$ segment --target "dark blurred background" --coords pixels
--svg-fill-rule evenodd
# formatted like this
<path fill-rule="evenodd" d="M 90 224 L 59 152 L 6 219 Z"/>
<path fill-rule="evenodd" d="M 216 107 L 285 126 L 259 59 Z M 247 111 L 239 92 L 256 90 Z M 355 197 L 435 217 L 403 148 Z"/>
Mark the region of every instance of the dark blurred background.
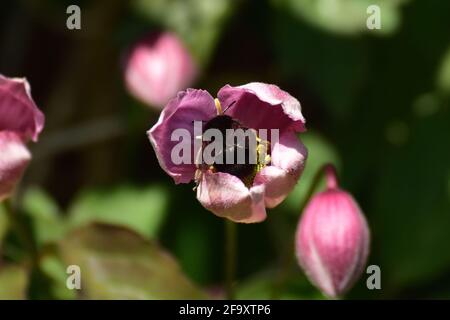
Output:
<path fill-rule="evenodd" d="M 327 161 L 338 166 L 342 186 L 355 196 L 368 219 L 372 234 L 372 248 L 369 263 L 381 266 L 382 289 L 370 291 L 365 286 L 365 273 L 348 298 L 388 299 L 395 298 L 450 298 L 450 2 L 438 0 L 416 1 L 370 0 L 266 0 L 262 1 L 192 0 L 97 0 L 81 1 L 51 0 L 1 1 L 0 8 L 0 73 L 9 76 L 25 76 L 31 83 L 33 98 L 46 115 L 46 126 L 38 144 L 31 146 L 33 160 L 21 185 L 18 200 L 33 232 L 36 245 L 42 250 L 39 270 L 9 271 L 22 281 L 26 297 L 75 298 L 63 287 L 65 259 L 76 249 L 61 253 L 55 247 L 68 229 L 93 221 L 102 221 L 134 230 L 145 240 L 167 250 L 179 262 L 183 274 L 198 286 L 220 294 L 223 276 L 223 221 L 201 207 L 190 185 L 175 185 L 160 167 L 145 132 L 156 122 L 160 112 L 138 102 L 127 93 L 123 81 L 121 65 L 124 50 L 141 36 L 155 30 L 170 30 L 182 37 L 198 64 L 202 74 L 193 86 L 207 90 L 214 96 L 224 84 L 236 85 L 257 81 L 277 84 L 301 102 L 308 129 L 301 137 L 310 154 L 305 172 L 295 190 L 283 204 L 269 212 L 265 223 L 238 226 L 238 298 L 322 298 L 321 294 L 311 286 L 293 261 L 292 242 L 302 200 L 316 170 Z M 105 265 L 87 263 L 92 270 L 86 283 L 101 289 L 84 294 L 93 298 L 147 297 L 139 282 L 118 276 Z M 22 251 L 15 238 L 4 231 L 4 261 L 20 264 Z M 66 6 L 78 3 L 82 13 L 82 30 L 67 30 Z M 375 3 L 381 7 L 382 30 L 368 30 L 366 7 Z M 14 278 L 0 274 L 0 286 L 16 286 Z M 124 263 L 120 270 L 125 274 L 140 273 Z M 110 272 L 115 280 L 102 283 L 102 275 Z"/>

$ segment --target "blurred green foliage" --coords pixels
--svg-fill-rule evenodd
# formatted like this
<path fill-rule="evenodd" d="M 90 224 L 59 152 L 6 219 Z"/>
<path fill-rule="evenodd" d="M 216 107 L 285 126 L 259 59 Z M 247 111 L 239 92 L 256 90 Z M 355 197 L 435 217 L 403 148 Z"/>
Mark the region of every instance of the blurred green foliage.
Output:
<path fill-rule="evenodd" d="M 74 201 L 69 211 L 69 215 L 70 219 L 69 224 L 73 226 L 81 225 L 93 221 L 122 225 L 134 230 L 143 236 L 149 238 L 154 238 L 161 227 L 168 203 L 168 194 L 166 189 L 160 186 L 155 186 L 139 189 L 127 186 L 121 186 L 114 189 L 109 188 L 100 190 L 87 190 Z"/>
<path fill-rule="evenodd" d="M 50 196 L 40 189 L 34 187 L 27 190 L 23 200 L 24 211 L 29 215 L 34 233 L 35 240 L 38 246 L 42 246 L 47 243 L 59 240 L 64 234 L 65 228 L 65 224 L 61 215 L 61 212 L 57 205 Z"/>
<path fill-rule="evenodd" d="M 401 5 L 409 0 L 342 0 L 338 1 L 332 0 L 271 0 L 277 5 L 291 9 L 293 13 L 308 22 L 329 32 L 341 34 L 356 34 L 369 31 L 366 25 L 368 14 L 373 12 L 368 10 L 369 6 L 375 5 L 379 7 L 382 14 L 382 29 L 374 29 L 376 33 L 385 34 L 389 34 L 395 31 L 400 24 L 401 17 L 400 13 Z"/>
<path fill-rule="evenodd" d="M 0 271 L 0 299 L 5 300 L 24 299 L 28 296 L 26 294 L 27 278 L 27 273 L 25 268 L 18 266 L 10 265 L 3 267 Z"/>
<path fill-rule="evenodd" d="M 213 1 L 195 0 L 173 0 L 169 1 L 161 0 L 136 0 L 132 2 L 137 12 L 145 16 L 158 23 L 162 28 L 166 28 L 179 34 L 185 41 L 200 66 L 205 65 L 209 59 L 223 27 L 224 23 L 229 15 L 232 7 L 235 3 L 229 0 L 217 0 Z"/>
<path fill-rule="evenodd" d="M 0 206 L 0 245 L 2 241 L 8 230 L 9 225 L 8 224 L 8 219 L 6 215 L 5 208 L 4 210 L 3 206 Z"/>
<path fill-rule="evenodd" d="M 35 100 L 47 115 L 47 126 L 40 142 L 32 147 L 34 158 L 18 191 L 16 208 L 31 231 L 37 255 L 34 260 L 26 256 L 27 250 L 0 207 L 0 233 L 2 260 L 0 267 L 0 298 L 155 298 L 201 298 L 222 295 L 223 267 L 223 221 L 201 207 L 190 185 L 174 185 L 161 169 L 145 134 L 146 130 L 157 121 L 158 112 L 136 102 L 126 93 L 120 74 L 120 61 L 124 49 L 143 33 L 164 29 L 175 31 L 187 44 L 202 70 L 202 75 L 195 87 L 205 88 L 213 94 L 225 83 L 236 85 L 252 81 L 275 83 L 299 99 L 307 122 L 308 132 L 299 135 L 309 151 L 307 166 L 299 183 L 284 203 L 269 212 L 267 221 L 259 225 L 238 225 L 238 298 L 321 299 L 322 295 L 309 284 L 294 260 L 292 243 L 301 204 L 316 170 L 327 161 L 337 165 L 343 188 L 354 194 L 368 218 L 372 234 L 370 263 L 379 265 L 382 272 L 382 290 L 367 291 L 364 275 L 347 297 L 378 299 L 401 298 L 450 298 L 450 133 L 450 2 L 438 0 L 381 1 L 349 0 L 270 0 L 261 1 L 189 0 L 81 1 L 84 28 L 78 34 L 65 30 L 65 7 L 74 1 L 22 1 L 3 3 L 0 17 L 0 73 L 13 76 L 27 76 L 31 83 Z M 111 117 L 120 119 L 118 128 L 114 127 L 90 138 L 65 140 L 68 131 L 88 123 L 100 124 Z M 66 289 L 67 264 L 82 264 L 83 290 L 76 292 Z M 367 30 L 367 5 L 380 5 L 382 30 Z"/>
<path fill-rule="evenodd" d="M 89 299 L 196 299 L 207 297 L 181 274 L 178 266 L 171 256 L 159 248 L 157 244 L 146 240 L 131 231 L 110 226 L 102 225 L 95 225 L 75 231 L 68 236 L 62 243 L 61 251 L 67 264 L 79 265 L 82 271 L 84 289 L 83 290 L 83 297 Z"/>
<path fill-rule="evenodd" d="M 306 187 L 311 185 L 316 174 L 320 170 L 322 166 L 328 163 L 333 163 L 339 171 L 341 164 L 339 156 L 333 146 L 328 142 L 319 134 L 313 131 L 308 131 L 307 133 L 298 135 L 299 137 L 308 148 L 308 154 L 307 163 L 301 177 L 301 183 L 298 183 L 294 189 L 284 202 L 281 205 L 286 211 L 298 218 L 301 202 L 307 195 L 308 188 Z M 322 190 L 325 186 L 325 180 L 317 187 Z"/>

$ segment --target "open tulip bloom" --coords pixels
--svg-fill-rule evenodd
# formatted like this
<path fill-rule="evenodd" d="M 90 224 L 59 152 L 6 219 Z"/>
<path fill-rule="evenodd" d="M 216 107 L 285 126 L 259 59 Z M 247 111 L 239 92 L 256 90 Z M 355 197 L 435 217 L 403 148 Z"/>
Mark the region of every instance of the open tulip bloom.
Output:
<path fill-rule="evenodd" d="M 10 196 L 32 157 L 25 144 L 30 140 L 37 141 L 39 133 L 42 131 L 44 124 L 44 116 L 34 103 L 30 93 L 30 87 L 28 83 L 25 79 L 9 78 L 0 75 L 0 201 Z"/>
<path fill-rule="evenodd" d="M 219 90 L 217 99 L 213 98 L 206 90 L 191 89 L 181 92 L 165 106 L 158 121 L 148 132 L 149 138 L 154 148 L 161 167 L 178 183 L 196 182 L 197 198 L 204 207 L 220 217 L 224 217 L 236 222 L 251 223 L 263 221 L 266 217 L 266 208 L 273 208 L 283 201 L 296 184 L 303 170 L 308 151 L 298 138 L 296 133 L 305 131 L 305 123 L 299 101 L 275 85 L 260 83 L 250 83 L 245 85 L 235 87 L 227 85 Z"/>

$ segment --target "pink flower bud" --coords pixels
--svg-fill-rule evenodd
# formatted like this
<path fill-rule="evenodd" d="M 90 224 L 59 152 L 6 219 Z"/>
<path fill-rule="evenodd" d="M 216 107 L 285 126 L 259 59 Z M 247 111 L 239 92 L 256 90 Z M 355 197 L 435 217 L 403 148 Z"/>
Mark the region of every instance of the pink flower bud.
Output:
<path fill-rule="evenodd" d="M 166 33 L 152 34 L 147 36 L 139 41 L 131 48 L 126 57 L 124 74 L 126 85 L 130 93 L 138 99 L 147 104 L 162 109 L 167 102 L 176 95 L 178 91 L 184 90 L 192 84 L 197 74 L 197 68 L 189 52 L 178 37 L 172 33 L 164 32 Z"/>
<path fill-rule="evenodd" d="M 368 226 L 366 220 L 354 198 L 348 193 L 338 188 L 334 170 L 331 166 L 326 168 L 327 182 L 327 190 L 314 195 L 306 207 L 298 225 L 296 237 L 296 252 L 299 263 L 312 283 L 316 286 L 326 295 L 334 298 L 340 296 L 350 289 L 362 273 L 368 257 L 370 237 Z"/>

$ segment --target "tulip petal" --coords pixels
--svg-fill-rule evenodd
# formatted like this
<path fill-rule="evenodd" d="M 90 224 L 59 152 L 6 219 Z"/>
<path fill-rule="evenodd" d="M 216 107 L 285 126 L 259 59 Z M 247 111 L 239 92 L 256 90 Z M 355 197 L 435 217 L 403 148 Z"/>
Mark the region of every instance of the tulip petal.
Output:
<path fill-rule="evenodd" d="M 301 112 L 301 107 L 299 101 L 277 86 L 269 84 L 255 82 L 244 85 L 235 87 L 227 85 L 220 89 L 218 97 L 224 108 L 235 103 L 226 113 L 239 121 L 244 125 L 250 128 L 257 129 L 279 129 L 282 131 L 290 129 L 298 132 L 305 131 L 305 120 Z"/>
<path fill-rule="evenodd" d="M 271 153 L 271 164 L 263 169 L 255 175 L 254 185 L 265 185 L 265 202 L 267 207 L 272 208 L 281 203 L 294 188 L 304 168 L 307 157 L 307 150 L 293 131 L 283 133 L 278 142 L 274 143 Z"/>
<path fill-rule="evenodd" d="M 171 100 L 162 112 L 158 121 L 147 133 L 157 156 L 160 166 L 174 179 L 175 183 L 188 183 L 194 179 L 196 168 L 194 161 L 195 157 L 194 152 L 194 126 L 193 121 L 206 121 L 216 116 L 217 113 L 213 97 L 207 91 L 202 90 L 189 89 L 179 93 L 176 98 Z M 171 158 L 171 153 L 174 147 L 180 142 L 171 140 L 172 133 L 177 129 L 186 129 L 192 138 L 191 143 L 191 160 L 190 164 L 174 164 Z"/>
<path fill-rule="evenodd" d="M 225 217 L 235 222 L 250 223 L 260 222 L 266 219 L 266 212 L 264 202 L 264 186 L 262 185 L 251 187 L 249 190 L 240 179 L 230 174 L 218 172 L 214 173 L 207 171 L 202 174 L 201 180 L 197 189 L 197 197 L 200 203 L 208 210 L 221 217 Z"/>
<path fill-rule="evenodd" d="M 26 139 L 31 139 L 36 142 L 39 134 L 42 130 L 44 125 L 44 115 L 37 107 L 32 99 L 29 84 L 26 79 L 12 78 L 7 78 L 0 74 L 0 130 L 7 130 L 16 132 L 21 135 Z"/>
<path fill-rule="evenodd" d="M 1 201 L 10 196 L 21 177 L 31 158 L 31 155 L 19 135 L 13 132 L 5 131 L 0 131 L 0 201 Z"/>

